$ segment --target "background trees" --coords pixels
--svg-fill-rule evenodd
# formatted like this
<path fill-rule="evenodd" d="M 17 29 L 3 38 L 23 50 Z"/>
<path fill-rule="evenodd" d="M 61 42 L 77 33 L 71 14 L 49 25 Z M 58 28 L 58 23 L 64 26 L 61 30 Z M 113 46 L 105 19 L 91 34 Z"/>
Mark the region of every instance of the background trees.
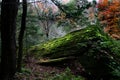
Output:
<path fill-rule="evenodd" d="M 98 5 L 99 12 L 98 13 L 98 17 L 101 22 L 102 23 L 104 27 L 104 31 L 108 33 L 111 37 L 118 39 L 120 39 L 120 21 L 119 23 L 120 19 L 120 0 L 114 0 L 110 1 L 106 0 L 99 0 L 101 1 Z"/>

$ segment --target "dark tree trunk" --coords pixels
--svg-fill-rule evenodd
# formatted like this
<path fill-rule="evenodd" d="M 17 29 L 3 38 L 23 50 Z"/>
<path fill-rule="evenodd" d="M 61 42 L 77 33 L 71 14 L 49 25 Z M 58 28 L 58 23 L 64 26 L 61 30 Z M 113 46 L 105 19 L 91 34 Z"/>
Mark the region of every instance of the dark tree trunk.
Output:
<path fill-rule="evenodd" d="M 18 8 L 18 0 L 2 0 L 1 13 L 1 31 L 2 49 L 1 59 L 0 74 L 0 80 L 13 80 L 13 77 L 16 71 L 16 41 L 15 37 L 16 29 L 16 19 Z"/>
<path fill-rule="evenodd" d="M 23 10 L 21 24 L 21 29 L 19 35 L 18 42 L 19 46 L 18 55 L 17 67 L 17 71 L 20 72 L 21 71 L 22 63 L 23 49 L 23 42 L 24 34 L 26 26 L 26 22 L 27 10 L 27 0 L 23 0 L 22 6 L 23 4 Z"/>

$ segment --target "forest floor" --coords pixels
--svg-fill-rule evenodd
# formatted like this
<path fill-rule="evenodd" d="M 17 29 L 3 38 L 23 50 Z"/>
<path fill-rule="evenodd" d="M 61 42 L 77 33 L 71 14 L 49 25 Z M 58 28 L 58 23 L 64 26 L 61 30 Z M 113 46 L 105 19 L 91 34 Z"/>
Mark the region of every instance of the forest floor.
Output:
<path fill-rule="evenodd" d="M 35 63 L 39 60 L 37 60 L 33 57 L 29 57 L 25 60 L 24 61 L 24 68 L 23 68 L 21 73 L 16 73 L 16 79 L 19 80 L 50 80 L 47 78 L 54 77 L 56 75 L 57 75 L 64 72 L 66 69 L 66 68 L 70 68 L 71 72 L 75 75 L 79 75 L 83 74 L 83 76 L 85 76 L 84 73 L 84 69 L 82 68 L 80 64 L 75 64 L 73 60 L 71 62 L 69 59 L 69 62 L 61 63 L 60 63 L 56 65 L 51 65 L 53 64 L 49 65 L 43 65 L 37 64 Z"/>

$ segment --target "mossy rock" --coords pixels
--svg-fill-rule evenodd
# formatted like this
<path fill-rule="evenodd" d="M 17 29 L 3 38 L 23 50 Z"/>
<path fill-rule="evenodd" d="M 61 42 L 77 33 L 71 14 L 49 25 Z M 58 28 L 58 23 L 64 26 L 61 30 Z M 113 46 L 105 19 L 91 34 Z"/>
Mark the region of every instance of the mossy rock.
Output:
<path fill-rule="evenodd" d="M 112 74 L 113 71 L 114 73 L 115 65 L 119 65 L 120 58 L 119 54 L 117 54 L 112 50 L 110 50 L 114 48 L 114 46 L 108 44 L 113 44 L 113 40 L 98 27 L 94 25 L 92 25 L 83 29 L 72 32 L 68 34 L 63 37 L 50 41 L 41 45 L 37 45 L 32 47 L 29 49 L 29 53 L 35 55 L 38 59 L 45 58 L 50 59 L 47 61 L 45 61 L 46 63 L 51 62 L 55 62 L 54 60 L 60 61 L 61 59 L 64 60 L 64 57 L 76 57 L 77 59 L 85 69 L 88 73 L 96 78 L 95 80 L 97 80 L 102 79 L 107 77 L 107 79 L 113 77 Z M 117 53 L 120 53 L 120 46 L 119 48 Z M 120 70 L 120 69 L 118 70 L 117 68 L 119 74 Z M 106 41 L 106 45 L 105 43 Z M 116 64 L 113 64 L 114 63 Z"/>
<path fill-rule="evenodd" d="M 83 53 L 89 50 L 87 49 L 90 49 L 91 44 L 96 43 L 96 41 L 101 40 L 107 40 L 108 38 L 107 36 L 103 35 L 103 31 L 102 33 L 101 31 L 98 27 L 94 26 L 90 26 L 84 29 L 78 30 L 70 33 L 63 37 L 59 38 L 55 40 L 53 40 L 41 45 L 38 45 L 31 47 L 32 48 L 28 51 L 31 53 L 36 55 L 40 57 L 41 56 L 43 57 L 56 58 L 69 56 L 72 55 L 70 56 L 75 55 L 80 55 L 85 54 Z"/>

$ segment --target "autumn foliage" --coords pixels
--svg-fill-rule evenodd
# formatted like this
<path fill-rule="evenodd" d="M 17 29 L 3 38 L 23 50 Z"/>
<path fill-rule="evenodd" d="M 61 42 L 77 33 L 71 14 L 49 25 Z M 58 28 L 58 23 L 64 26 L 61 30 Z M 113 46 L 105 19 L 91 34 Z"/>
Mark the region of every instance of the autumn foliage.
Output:
<path fill-rule="evenodd" d="M 116 39 L 120 39 L 120 0 L 114 0 L 110 1 L 108 0 L 99 0 L 98 7 L 99 12 L 98 13 L 98 18 L 103 26 L 104 27 L 104 31 L 108 33 L 111 37 Z"/>

